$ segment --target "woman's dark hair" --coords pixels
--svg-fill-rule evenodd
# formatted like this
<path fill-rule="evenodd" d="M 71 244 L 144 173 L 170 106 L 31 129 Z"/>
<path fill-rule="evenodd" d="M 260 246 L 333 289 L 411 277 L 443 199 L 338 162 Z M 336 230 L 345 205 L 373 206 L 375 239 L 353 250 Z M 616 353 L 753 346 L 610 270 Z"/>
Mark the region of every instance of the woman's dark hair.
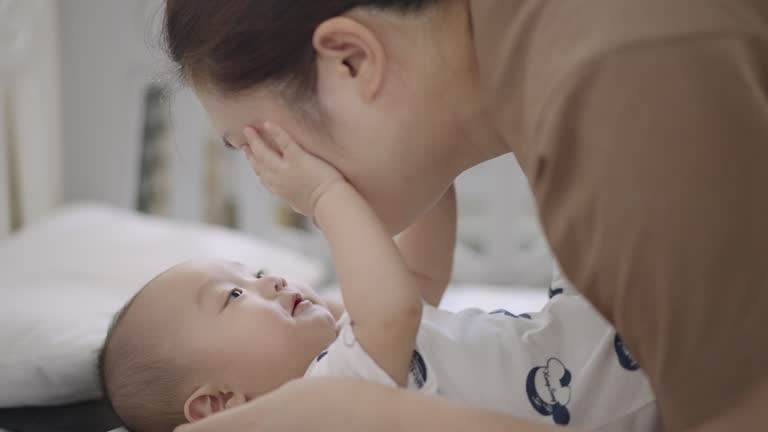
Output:
<path fill-rule="evenodd" d="M 229 94 L 251 89 L 264 84 L 287 84 L 294 94 L 303 97 L 313 94 L 316 84 L 316 59 L 312 41 L 313 33 L 322 22 L 356 8 L 373 8 L 405 14 L 417 12 L 440 0 L 167 0 L 163 32 L 167 54 L 177 66 L 179 75 L 184 80 L 208 86 L 223 94 Z"/>

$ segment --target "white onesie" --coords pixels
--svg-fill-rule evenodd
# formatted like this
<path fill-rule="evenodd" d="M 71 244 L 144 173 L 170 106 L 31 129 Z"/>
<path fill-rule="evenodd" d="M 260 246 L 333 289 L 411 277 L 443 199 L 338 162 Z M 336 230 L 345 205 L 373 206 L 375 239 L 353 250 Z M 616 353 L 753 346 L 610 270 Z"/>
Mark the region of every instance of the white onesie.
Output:
<path fill-rule="evenodd" d="M 533 421 L 568 426 L 587 431 L 656 431 L 658 427 L 656 403 L 648 381 L 614 329 L 563 277 L 556 276 L 549 291 L 551 300 L 539 313 L 515 315 L 502 309 L 491 313 L 471 309 L 456 314 L 425 305 L 409 375 L 409 388 Z M 327 376 L 354 377 L 394 387 L 395 383 L 357 343 L 349 317 L 345 315 L 338 323 L 339 335 L 335 342 L 310 365 L 305 376 Z"/>

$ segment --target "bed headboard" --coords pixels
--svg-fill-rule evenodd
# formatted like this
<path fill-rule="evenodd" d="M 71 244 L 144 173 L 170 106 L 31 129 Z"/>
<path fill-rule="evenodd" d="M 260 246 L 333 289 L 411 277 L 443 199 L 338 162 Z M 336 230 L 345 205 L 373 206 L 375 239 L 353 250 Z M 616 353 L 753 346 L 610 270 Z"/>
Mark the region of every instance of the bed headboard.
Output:
<path fill-rule="evenodd" d="M 6 125 L 7 119 L 7 114 L 6 112 L 7 106 L 5 94 L 3 88 L 3 83 L 0 79 L 0 239 L 4 238 L 10 231 L 10 225 L 12 211 L 10 207 L 10 168 L 8 163 L 9 157 L 8 129 Z"/>
<path fill-rule="evenodd" d="M 18 72 L 18 66 L 26 45 L 24 27 L 29 6 L 18 0 L 0 0 L 0 241 L 11 232 L 13 216 L 15 212 L 11 205 L 12 188 L 13 157 L 12 152 L 13 125 L 12 115 L 16 110 L 11 100 L 14 87 L 14 79 Z"/>
<path fill-rule="evenodd" d="M 6 237 L 11 230 L 46 214 L 61 201 L 61 129 L 59 89 L 58 25 L 58 2 L 47 2 L 40 0 L 0 0 L 0 238 Z"/>

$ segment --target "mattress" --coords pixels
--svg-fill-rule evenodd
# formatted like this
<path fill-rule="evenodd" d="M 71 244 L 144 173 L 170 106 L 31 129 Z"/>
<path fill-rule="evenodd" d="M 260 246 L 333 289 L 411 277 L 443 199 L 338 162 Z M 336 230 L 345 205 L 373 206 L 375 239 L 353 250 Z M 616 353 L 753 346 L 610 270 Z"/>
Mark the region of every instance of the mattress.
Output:
<path fill-rule="evenodd" d="M 105 432 L 118 427 L 120 423 L 114 415 L 106 402 L 102 401 L 92 401 L 70 405 L 56 407 L 0 409 L 0 431 L 5 430 L 11 432 Z"/>

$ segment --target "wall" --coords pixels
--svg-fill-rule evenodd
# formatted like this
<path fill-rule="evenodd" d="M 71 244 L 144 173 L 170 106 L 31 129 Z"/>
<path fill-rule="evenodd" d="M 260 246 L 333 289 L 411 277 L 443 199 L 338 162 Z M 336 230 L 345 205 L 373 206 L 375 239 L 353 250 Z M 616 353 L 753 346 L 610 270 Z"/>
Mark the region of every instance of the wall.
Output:
<path fill-rule="evenodd" d="M 62 52 L 62 74 L 64 109 L 63 115 L 64 165 L 64 195 L 67 200 L 89 199 L 107 202 L 123 207 L 133 207 L 136 197 L 138 165 L 140 153 L 139 144 L 143 125 L 143 92 L 147 83 L 160 73 L 158 58 L 148 47 L 145 21 L 152 2 L 140 0 L 60 0 L 60 32 Z"/>
<path fill-rule="evenodd" d="M 162 2 L 158 0 L 62 0 L 60 19 L 63 60 L 62 65 L 63 97 L 66 105 L 64 113 L 64 196 L 68 201 L 95 200 L 126 208 L 135 208 L 137 202 L 144 115 L 145 91 L 150 84 L 158 82 L 173 88 L 176 83 L 158 41 Z M 188 90 L 180 89 L 170 101 L 173 155 L 169 162 L 171 188 L 169 216 L 189 220 L 201 220 L 203 216 L 203 151 L 203 147 L 211 135 L 206 116 L 198 102 Z"/>
<path fill-rule="evenodd" d="M 3 169 L 17 174 L 12 183 L 13 189 L 7 183 L 0 196 L 6 202 L 13 199 L 18 222 L 28 222 L 43 216 L 61 201 L 61 137 L 58 27 L 57 23 L 58 3 L 50 1 L 28 0 L 6 0 L 2 3 L 3 15 L 0 24 L 3 28 L 0 36 L 4 45 L 0 47 L 0 82 L 2 128 Z M 10 222 L 7 218 L 1 222 L 6 228 Z"/>
<path fill-rule="evenodd" d="M 7 112 L 9 103 L 7 101 L 7 91 L 5 87 L 7 81 L 7 77 L 0 77 L 0 240 L 9 234 L 11 225 L 10 190 L 10 172 L 8 162 L 9 151 L 8 142 Z"/>

